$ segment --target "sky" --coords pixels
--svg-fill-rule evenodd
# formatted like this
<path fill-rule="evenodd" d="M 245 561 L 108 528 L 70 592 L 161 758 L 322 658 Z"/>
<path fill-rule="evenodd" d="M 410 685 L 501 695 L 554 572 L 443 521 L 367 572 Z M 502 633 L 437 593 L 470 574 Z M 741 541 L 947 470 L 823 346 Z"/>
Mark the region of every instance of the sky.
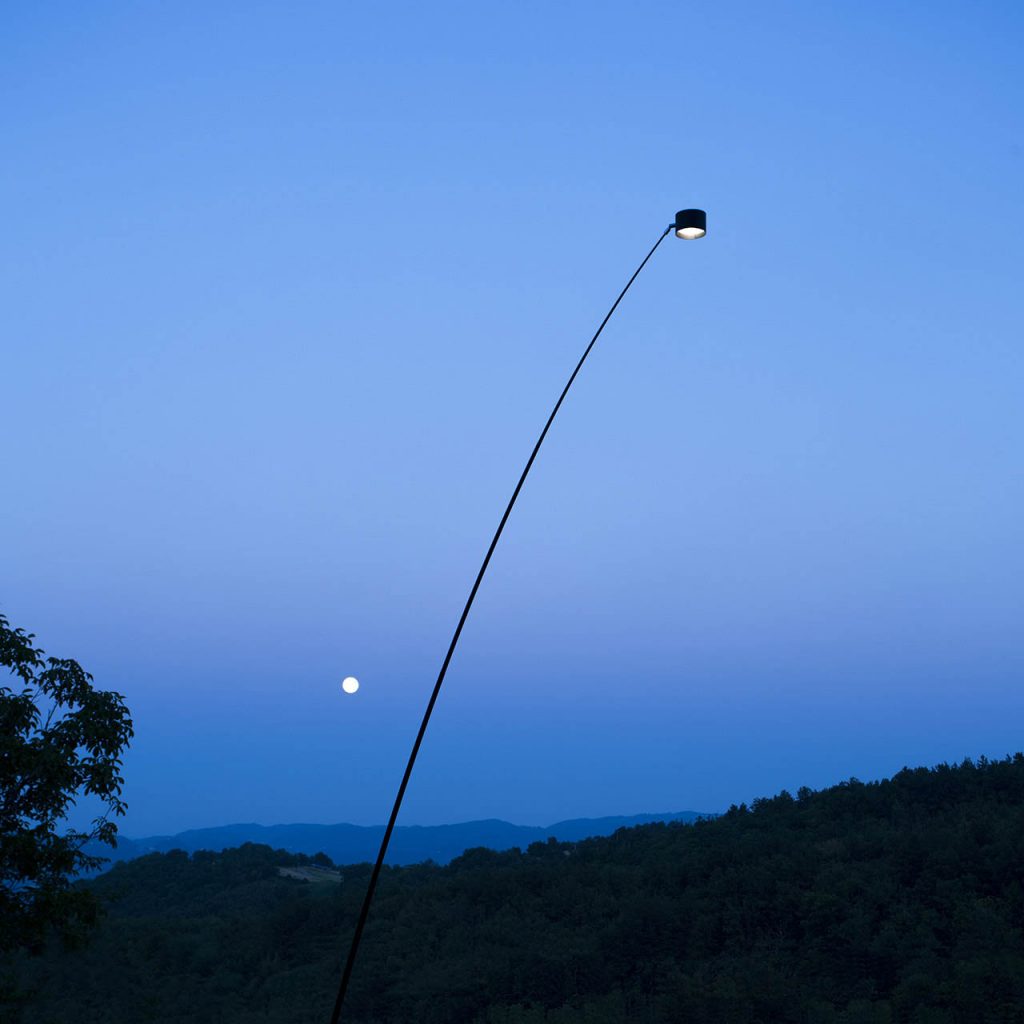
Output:
<path fill-rule="evenodd" d="M 137 731 L 125 765 L 129 837 L 242 821 L 383 823 L 421 715 L 477 567 L 546 414 L 608 306 L 678 208 L 706 208 L 709 234 L 698 243 L 666 239 L 611 321 L 549 435 L 480 590 L 420 755 L 400 823 L 428 824 L 494 817 L 535 825 L 572 817 L 723 808 L 783 789 L 883 777 L 903 767 L 1021 750 L 1024 660 L 1024 297 L 1024 9 L 1015 2 L 814 2 L 204 3 L 7 3 L 0 15 L 0 437 L 0 609 L 52 654 L 73 658 L 128 700 Z"/>

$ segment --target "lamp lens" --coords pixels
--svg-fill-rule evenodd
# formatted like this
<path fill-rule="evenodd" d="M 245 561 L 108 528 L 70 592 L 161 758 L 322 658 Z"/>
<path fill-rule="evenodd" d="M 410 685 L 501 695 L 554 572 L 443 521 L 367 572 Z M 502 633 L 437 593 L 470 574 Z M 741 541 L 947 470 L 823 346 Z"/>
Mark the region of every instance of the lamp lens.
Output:
<path fill-rule="evenodd" d="M 703 237 L 706 233 L 705 229 L 693 226 L 679 228 L 676 232 L 677 237 L 684 239 L 697 239 Z"/>

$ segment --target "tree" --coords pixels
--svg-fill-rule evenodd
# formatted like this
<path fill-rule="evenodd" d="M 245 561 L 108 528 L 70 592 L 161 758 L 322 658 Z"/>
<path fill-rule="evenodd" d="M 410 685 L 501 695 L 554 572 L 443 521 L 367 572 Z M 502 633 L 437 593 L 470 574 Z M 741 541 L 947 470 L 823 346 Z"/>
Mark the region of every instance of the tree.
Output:
<path fill-rule="evenodd" d="M 97 903 L 91 893 L 71 884 L 75 874 L 98 867 L 105 859 L 85 851 L 85 844 L 94 840 L 114 847 L 117 829 L 112 817 L 123 815 L 121 760 L 134 729 L 121 694 L 93 689 L 92 676 L 73 660 L 48 658 L 33 645 L 34 635 L 15 628 L 0 614 L 0 664 L 16 678 L 13 686 L 0 686 L 0 951 L 20 947 L 38 950 L 51 930 L 70 942 L 80 935 L 97 917 Z M 103 809 L 86 832 L 67 827 L 67 814 L 81 796 L 96 799 Z"/>

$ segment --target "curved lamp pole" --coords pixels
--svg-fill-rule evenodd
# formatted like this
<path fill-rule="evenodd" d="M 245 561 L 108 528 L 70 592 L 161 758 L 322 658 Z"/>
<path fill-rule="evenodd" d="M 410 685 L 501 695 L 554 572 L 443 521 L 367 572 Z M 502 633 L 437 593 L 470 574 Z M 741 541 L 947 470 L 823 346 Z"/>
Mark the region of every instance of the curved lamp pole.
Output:
<path fill-rule="evenodd" d="M 517 499 L 550 428 L 571 387 L 603 330 L 628 290 L 666 236 L 672 231 L 680 239 L 697 239 L 706 235 L 706 212 L 698 209 L 678 211 L 674 222 L 667 227 L 629 279 L 602 321 L 571 374 L 549 416 L 528 459 L 488 548 L 461 615 L 441 667 L 412 748 L 384 834 L 356 925 L 331 1018 L 329 1024 L 338 1024 L 365 925 L 392 834 L 424 735 L 465 623 L 492 556 Z"/>

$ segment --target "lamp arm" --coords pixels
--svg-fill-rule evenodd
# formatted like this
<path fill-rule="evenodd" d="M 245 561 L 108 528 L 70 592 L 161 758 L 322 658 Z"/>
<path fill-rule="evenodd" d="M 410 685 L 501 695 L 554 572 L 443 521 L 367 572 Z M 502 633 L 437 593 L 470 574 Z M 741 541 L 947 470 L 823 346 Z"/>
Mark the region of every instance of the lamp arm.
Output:
<path fill-rule="evenodd" d="M 488 548 L 456 627 L 424 714 L 408 760 L 369 881 L 346 961 L 330 1024 L 338 1024 L 365 925 L 392 834 L 423 738 L 455 650 L 472 605 L 504 528 L 547 434 L 565 398 L 607 323 L 635 280 L 673 227 L 669 225 L 631 276 L 600 324 L 571 374 L 551 412 L 528 459 Z"/>

